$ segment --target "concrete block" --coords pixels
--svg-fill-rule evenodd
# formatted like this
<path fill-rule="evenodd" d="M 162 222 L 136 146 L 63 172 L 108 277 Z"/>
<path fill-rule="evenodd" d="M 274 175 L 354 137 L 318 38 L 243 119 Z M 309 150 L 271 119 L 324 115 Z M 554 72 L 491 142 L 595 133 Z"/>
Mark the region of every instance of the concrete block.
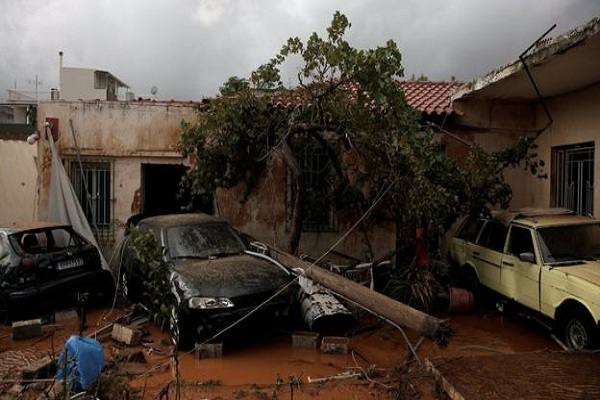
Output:
<path fill-rule="evenodd" d="M 54 316 L 54 321 L 57 322 L 69 320 L 78 319 L 79 317 L 76 310 L 74 309 L 70 309 L 68 310 L 63 310 L 55 311 Z"/>
<path fill-rule="evenodd" d="M 315 332 L 301 331 L 293 332 L 292 337 L 293 347 L 317 348 L 318 346 L 319 334 Z"/>
<path fill-rule="evenodd" d="M 330 353 L 347 354 L 349 349 L 349 344 L 350 340 L 346 337 L 328 336 L 324 336 L 321 343 L 321 351 L 324 353 Z"/>
<path fill-rule="evenodd" d="M 49 378 L 55 372 L 56 366 L 50 356 L 46 356 L 37 360 L 31 364 L 23 368 L 22 373 L 22 378 L 24 384 L 28 381 L 39 379 Z"/>
<path fill-rule="evenodd" d="M 42 335 L 42 326 L 41 319 L 34 319 L 30 320 L 17 321 L 12 323 L 12 330 L 11 332 L 13 340 L 21 340 L 33 338 L 38 337 Z"/>
<path fill-rule="evenodd" d="M 111 335 L 112 339 L 130 346 L 134 346 L 140 343 L 141 336 L 141 332 L 137 329 L 126 326 L 119 324 L 114 324 Z"/>

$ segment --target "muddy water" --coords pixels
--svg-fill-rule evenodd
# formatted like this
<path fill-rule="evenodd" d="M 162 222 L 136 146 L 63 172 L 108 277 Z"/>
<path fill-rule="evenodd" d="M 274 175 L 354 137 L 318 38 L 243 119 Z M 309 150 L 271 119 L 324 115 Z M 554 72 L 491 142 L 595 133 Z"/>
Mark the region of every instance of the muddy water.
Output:
<path fill-rule="evenodd" d="M 283 386 L 287 385 L 291 378 L 301 381 L 304 388 L 319 388 L 321 395 L 307 394 L 303 398 L 297 392 L 294 399 L 309 398 L 322 398 L 324 385 L 310 385 L 314 379 L 331 377 L 349 371 L 365 370 L 375 367 L 384 377 L 393 375 L 393 370 L 407 361 L 416 363 L 401 331 L 370 317 L 363 317 L 361 321 L 362 332 L 349 337 L 348 354 L 325 354 L 318 348 L 295 347 L 292 338 L 292 332 L 278 333 L 265 336 L 243 335 L 236 340 L 223 343 L 222 357 L 200 359 L 193 354 L 180 354 L 178 358 L 180 379 L 189 388 L 198 388 L 190 398 L 198 398 L 199 393 L 206 393 L 209 398 L 232 398 L 220 391 L 258 386 L 270 388 L 275 387 L 279 379 Z M 415 350 L 419 360 L 474 355 L 490 355 L 496 353 L 526 352 L 546 349 L 560 350 L 559 345 L 551 339 L 547 331 L 528 321 L 491 312 L 484 312 L 463 314 L 440 314 L 438 318 L 449 318 L 455 333 L 446 347 L 442 348 L 429 340 L 420 341 L 420 335 L 408 330 L 404 332 Z M 152 398 L 173 379 L 172 361 L 169 356 L 168 335 L 147 324 L 143 327 L 150 333 L 147 339 L 154 348 L 161 348 L 163 352 L 149 352 L 147 347 L 137 346 L 131 350 L 139 349 L 144 352 L 147 363 L 138 365 L 131 384 L 145 394 L 144 398 Z M 78 320 L 60 322 L 44 329 L 53 331 L 51 336 L 21 341 L 11 341 L 9 327 L 0 328 L 0 350 L 33 348 L 44 353 L 51 348 L 58 349 L 70 335 L 77 333 Z M 112 321 L 122 314 L 122 310 L 116 310 L 108 316 L 104 310 L 92 310 L 88 315 L 88 328 L 84 334 L 89 334 L 99 327 Z M 337 381 L 338 385 L 326 395 L 331 399 L 364 398 L 364 393 L 333 392 L 342 390 L 348 381 Z M 108 339 L 101 343 L 110 358 L 114 344 Z M 372 396 L 374 386 L 367 383 L 362 389 L 351 389 L 370 391 L 369 398 L 387 398 Z M 213 381 L 217 387 L 207 390 L 204 385 Z"/>
<path fill-rule="evenodd" d="M 221 358 L 198 358 L 193 354 L 181 354 L 179 358 L 181 379 L 190 382 L 218 381 L 223 385 L 274 385 L 279 378 L 287 383 L 291 376 L 306 383 L 318 378 L 329 377 L 348 371 L 366 370 L 373 366 L 390 370 L 409 360 L 415 361 L 401 331 L 388 325 L 380 325 L 376 319 L 363 320 L 364 331 L 349 338 L 348 354 L 325 354 L 318 348 L 294 347 L 291 333 L 281 333 L 262 338 L 242 339 L 223 343 Z M 448 345 L 442 348 L 429 340 L 419 342 L 420 336 L 410 331 L 404 332 L 412 346 L 418 346 L 415 350 L 420 361 L 430 358 L 443 358 L 464 355 L 523 352 L 547 349 L 560 350 L 559 345 L 551 339 L 547 331 L 532 323 L 495 313 L 481 314 L 470 313 L 459 315 L 437 315 L 441 318 L 449 318 L 455 333 Z"/>

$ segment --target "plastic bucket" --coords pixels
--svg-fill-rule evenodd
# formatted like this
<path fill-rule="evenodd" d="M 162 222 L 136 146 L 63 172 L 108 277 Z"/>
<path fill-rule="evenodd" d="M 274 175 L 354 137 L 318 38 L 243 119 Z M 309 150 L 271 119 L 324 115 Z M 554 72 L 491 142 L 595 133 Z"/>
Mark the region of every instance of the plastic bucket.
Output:
<path fill-rule="evenodd" d="M 472 292 L 466 289 L 454 287 L 449 287 L 449 306 L 448 311 L 453 312 L 467 312 L 472 310 L 474 306 L 474 298 Z"/>

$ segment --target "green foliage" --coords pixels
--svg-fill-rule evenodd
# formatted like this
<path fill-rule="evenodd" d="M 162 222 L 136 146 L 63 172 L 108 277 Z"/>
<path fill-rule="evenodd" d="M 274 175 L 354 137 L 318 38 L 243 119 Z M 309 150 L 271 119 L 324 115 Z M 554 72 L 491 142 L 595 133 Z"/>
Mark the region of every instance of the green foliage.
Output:
<path fill-rule="evenodd" d="M 419 125 L 420 114 L 407 105 L 397 80 L 404 75 L 401 53 L 393 40 L 372 49 L 356 49 L 343 39 L 351 24 L 343 14 L 336 12 L 324 37 L 314 33 L 304 42 L 297 38 L 290 38 L 270 61 L 252 72 L 249 79 L 255 89 L 243 88 L 233 97 L 215 99 L 210 105 L 210 109 L 200 115 L 197 122 L 182 125 L 181 152 L 194 160 L 185 182 L 194 194 L 209 192 L 219 187 L 229 188 L 243 182 L 249 195 L 271 159 L 279 157 L 292 172 L 295 196 L 305 204 L 319 204 L 321 193 L 307 192 L 300 160 L 302 149 L 312 146 L 328 156 L 335 172 L 330 181 L 337 206 L 359 206 L 365 211 L 387 187 L 388 193 L 371 215 L 376 219 L 393 221 L 400 227 L 426 224 L 431 235 L 443 231 L 449 221 L 460 214 L 482 210 L 491 204 L 508 205 L 511 192 L 502 175 L 504 167 L 522 164 L 535 171 L 542 167 L 530 150 L 533 142 L 523 141 L 514 148 L 491 155 L 474 146 L 466 164 L 462 166 L 441 152 L 432 132 Z M 281 81 L 280 68 L 292 58 L 303 61 L 297 73 L 298 83 L 294 89 L 286 89 Z M 292 227 L 289 251 L 295 252 L 304 211 L 301 205 L 293 210 L 300 223 Z M 360 155 L 360 163 L 346 161 L 350 152 Z"/>
<path fill-rule="evenodd" d="M 143 232 L 136 226 L 129 227 L 131 245 L 139 262 L 138 268 L 141 276 L 145 277 L 143 282 L 145 287 L 144 298 L 148 300 L 145 305 L 149 308 L 151 321 L 158 327 L 164 330 L 168 325 L 169 320 L 170 306 L 169 300 L 170 292 L 170 266 L 165 257 L 164 253 L 164 249 L 160 247 L 152 231 Z"/>
<path fill-rule="evenodd" d="M 249 84 L 247 80 L 240 78 L 236 76 L 231 76 L 220 88 L 220 94 L 223 96 L 232 96 L 237 94 L 247 89 L 248 89 Z"/>

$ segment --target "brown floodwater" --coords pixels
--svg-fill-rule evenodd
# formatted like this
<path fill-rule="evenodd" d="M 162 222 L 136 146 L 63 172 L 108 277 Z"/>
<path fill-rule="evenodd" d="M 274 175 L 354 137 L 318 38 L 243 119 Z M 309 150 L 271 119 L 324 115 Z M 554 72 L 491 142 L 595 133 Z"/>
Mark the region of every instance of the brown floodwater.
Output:
<path fill-rule="evenodd" d="M 242 397 L 239 391 L 254 387 L 276 388 L 279 382 L 284 388 L 294 381 L 302 382 L 303 387 L 319 388 L 321 395 L 315 392 L 287 394 L 278 398 L 327 398 L 331 399 L 362 398 L 368 393 L 370 398 L 385 398 L 385 385 L 366 382 L 360 389 L 346 385 L 347 380 L 336 380 L 337 385 L 321 397 L 329 384 L 314 383 L 343 373 L 363 371 L 378 372 L 373 378 L 389 382 L 395 368 L 408 361 L 414 365 L 427 359 L 452 357 L 463 355 L 481 355 L 561 349 L 546 329 L 527 320 L 490 311 L 459 314 L 437 313 L 436 317 L 449 320 L 455 333 L 446 347 L 441 347 L 427 339 L 421 340 L 420 335 L 412 331 L 401 331 L 367 314 L 361 316 L 359 332 L 348 337 L 348 354 L 325 354 L 319 348 L 300 347 L 294 346 L 292 330 L 260 335 L 244 332 L 232 339 L 227 339 L 222 345 L 222 357 L 199 359 L 194 352 L 178 354 L 179 378 L 186 389 L 195 391 L 187 398 L 233 398 L 224 393 L 228 387 L 237 392 L 236 398 Z M 147 362 L 136 367 L 131 383 L 146 398 L 152 398 L 174 378 L 173 361 L 169 355 L 168 334 L 146 323 L 143 327 L 148 332 L 147 345 L 133 348 L 142 350 Z M 43 353 L 52 348 L 58 349 L 71 334 L 77 334 L 78 320 L 57 322 L 45 328 L 45 332 L 52 331 L 51 336 L 15 342 L 10 339 L 10 327 L 3 326 L 0 330 L 0 347 L 1 351 L 30 348 Z M 107 315 L 107 309 L 95 309 L 88 314 L 86 334 L 90 334 L 99 327 L 113 321 L 124 312 L 118 309 Z M 108 339 L 101 342 L 109 359 L 112 355 L 115 345 Z M 414 359 L 408 343 L 415 348 L 418 360 Z M 148 351 L 149 347 L 163 351 Z"/>

